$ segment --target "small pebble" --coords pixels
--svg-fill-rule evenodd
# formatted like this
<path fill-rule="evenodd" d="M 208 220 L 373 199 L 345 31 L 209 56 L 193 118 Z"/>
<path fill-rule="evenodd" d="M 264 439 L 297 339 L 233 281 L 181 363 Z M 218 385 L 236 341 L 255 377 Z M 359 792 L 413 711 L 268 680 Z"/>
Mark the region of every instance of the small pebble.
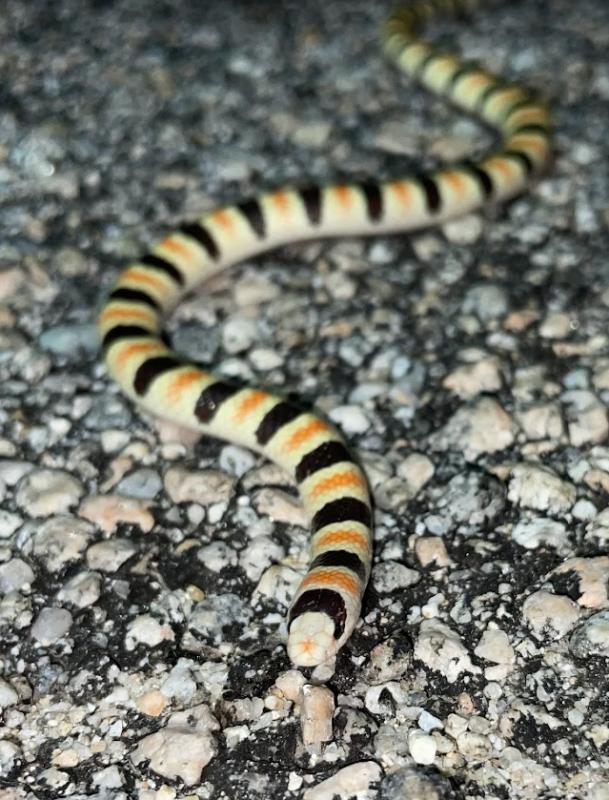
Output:
<path fill-rule="evenodd" d="M 31 635 L 41 644 L 45 646 L 49 646 L 68 634 L 72 624 L 72 616 L 68 610 L 56 607 L 45 607 L 40 612 L 31 629 Z"/>
<path fill-rule="evenodd" d="M 428 536 L 416 539 L 415 546 L 415 552 L 422 567 L 427 567 L 431 565 L 438 567 L 445 567 L 451 564 L 444 542 L 440 537 Z"/>
<path fill-rule="evenodd" d="M 562 639 L 574 628 L 580 618 L 580 612 L 577 604 L 567 597 L 553 594 L 544 590 L 540 590 L 530 595 L 525 601 L 522 609 L 524 618 L 534 634 L 540 640 L 549 639 L 554 641 Z"/>
<path fill-rule="evenodd" d="M 116 572 L 120 567 L 124 563 L 137 552 L 137 548 L 129 540 L 116 538 L 112 540 L 102 541 L 95 544 L 88 548 L 86 556 L 88 566 L 93 570 L 111 573 Z"/>
<path fill-rule="evenodd" d="M 68 473 L 61 470 L 35 469 L 25 476 L 18 484 L 15 500 L 19 507 L 32 517 L 44 517 L 54 514 L 61 514 L 77 504 L 84 491 L 82 484 Z"/>
<path fill-rule="evenodd" d="M 543 517 L 537 517 L 529 520 L 523 520 L 516 524 L 512 531 L 512 537 L 519 545 L 528 549 L 534 549 L 544 545 L 553 547 L 557 549 L 565 548 L 568 544 L 569 537 L 565 523 Z"/>
<path fill-rule="evenodd" d="M 417 583 L 420 579 L 420 574 L 415 570 L 409 568 L 402 564 L 392 561 L 386 561 L 374 566 L 372 573 L 372 581 L 375 588 L 380 594 L 385 594 L 393 592 L 399 589 L 404 589 Z"/>
<path fill-rule="evenodd" d="M 120 523 L 131 523 L 137 525 L 142 531 L 147 532 L 151 531 L 154 525 L 154 517 L 148 509 L 149 501 L 117 495 L 95 495 L 87 498 L 83 501 L 79 509 L 79 515 L 97 525 L 103 530 L 109 533 L 114 533 Z"/>
<path fill-rule="evenodd" d="M 335 707 L 334 697 L 331 691 L 326 687 L 307 684 L 301 688 L 301 710 L 300 719 L 303 744 L 317 746 L 323 742 L 332 741 L 332 719 Z"/>
<path fill-rule="evenodd" d="M 13 591 L 21 591 L 30 587 L 35 578 L 35 574 L 29 565 L 21 559 L 15 558 L 6 562 L 0 566 L 0 594 L 6 594 Z"/>
<path fill-rule="evenodd" d="M 415 730 L 410 731 L 408 739 L 410 753 L 415 763 L 425 765 L 432 764 L 435 760 L 437 749 L 436 743 L 433 737 L 421 730 Z"/>
<path fill-rule="evenodd" d="M 381 767 L 374 761 L 367 762 L 356 762 L 342 768 L 329 778 L 305 790 L 302 800 L 345 800 L 349 800 L 354 797 L 370 797 L 371 785 L 380 780 L 381 776 Z"/>
<path fill-rule="evenodd" d="M 337 406 L 330 411 L 330 417 L 347 436 L 353 436 L 365 433 L 370 428 L 370 421 L 363 410 L 356 406 L 348 406 Z"/>
<path fill-rule="evenodd" d="M 0 677 L 0 712 L 5 709 L 18 703 L 19 699 L 18 693 L 10 683 L 4 679 Z"/>
<path fill-rule="evenodd" d="M 149 769 L 161 776 L 170 780 L 181 779 L 186 786 L 192 786 L 200 782 L 202 770 L 216 754 L 218 749 L 214 735 L 220 726 L 206 705 L 192 707 L 187 711 L 173 713 L 164 728 L 141 739 L 131 754 L 131 759 L 135 765 L 147 759 Z"/>
<path fill-rule="evenodd" d="M 160 477 L 157 472 L 151 469 L 144 468 L 134 471 L 118 483 L 116 490 L 119 494 L 138 499 L 151 500 L 162 490 L 162 482 Z"/>
<path fill-rule="evenodd" d="M 572 635 L 569 642 L 569 647 L 571 651 L 576 657 L 586 659 L 592 656 L 600 656 L 605 658 L 609 657 L 609 611 L 605 610 L 593 615 L 586 620 Z"/>
<path fill-rule="evenodd" d="M 203 506 L 207 506 L 219 502 L 227 503 L 231 498 L 235 481 L 234 477 L 218 470 L 213 469 L 193 471 L 180 467 L 173 467 L 165 473 L 164 480 L 165 490 L 173 503 L 196 502 Z"/>
<path fill-rule="evenodd" d="M 510 467 L 508 497 L 511 502 L 520 506 L 559 515 L 568 511 L 574 505 L 576 498 L 575 487 L 570 483 L 559 478 L 553 470 L 547 467 L 531 463 L 521 463 Z"/>
<path fill-rule="evenodd" d="M 98 573 L 85 571 L 77 574 L 64 584 L 57 594 L 57 599 L 62 602 L 69 603 L 80 608 L 84 608 L 95 604 L 101 595 L 101 577 Z"/>

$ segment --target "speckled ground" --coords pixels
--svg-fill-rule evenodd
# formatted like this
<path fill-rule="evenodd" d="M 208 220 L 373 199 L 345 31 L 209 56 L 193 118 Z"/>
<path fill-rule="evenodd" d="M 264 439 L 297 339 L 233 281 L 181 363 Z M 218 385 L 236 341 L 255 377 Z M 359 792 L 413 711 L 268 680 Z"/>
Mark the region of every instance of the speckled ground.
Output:
<path fill-rule="evenodd" d="M 395 175 L 489 147 L 491 135 L 399 76 L 380 57 L 375 31 L 391 5 L 385 2 L 109 2 L 4 0 L 0 17 L 0 714 L 0 800 L 90 798 L 97 800 L 411 798 L 609 798 L 609 510 L 608 418 L 609 384 L 609 5 L 603 0 L 529 0 L 489 11 L 467 24 L 441 24 L 436 36 L 492 68 L 540 88 L 556 110 L 557 150 L 553 171 L 530 193 L 510 206 L 413 236 L 293 246 L 240 266 L 179 307 L 169 326 L 180 350 L 218 365 L 223 373 L 282 388 L 316 404 L 342 427 L 368 471 L 377 507 L 375 566 L 361 625 L 326 679 L 331 693 L 316 694 L 290 669 L 282 644 L 287 603 L 306 559 L 307 528 L 293 487 L 279 470 L 240 448 L 194 437 L 144 416 L 119 395 L 100 365 L 92 319 L 119 268 L 148 242 L 196 212 L 290 180 Z M 300 726 L 319 696 L 318 721 Z"/>

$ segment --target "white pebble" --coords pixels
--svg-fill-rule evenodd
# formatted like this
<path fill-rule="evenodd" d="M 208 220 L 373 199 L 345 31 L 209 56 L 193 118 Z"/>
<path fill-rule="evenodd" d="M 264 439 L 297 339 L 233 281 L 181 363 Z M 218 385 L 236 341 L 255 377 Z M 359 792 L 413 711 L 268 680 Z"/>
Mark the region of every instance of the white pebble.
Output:
<path fill-rule="evenodd" d="M 10 537 L 15 531 L 22 524 L 23 520 L 21 516 L 15 513 L 10 512 L 0 508 L 0 539 L 5 539 Z"/>
<path fill-rule="evenodd" d="M 9 682 L 2 678 L 0 678 L 0 711 L 16 704 L 19 700 L 19 696 L 17 692 Z"/>
<path fill-rule="evenodd" d="M 359 406 L 349 405 L 343 405 L 332 409 L 329 416 L 347 435 L 355 435 L 364 433 L 370 428 L 370 421 L 365 413 Z"/>
<path fill-rule="evenodd" d="M 493 357 L 484 357 L 474 363 L 461 366 L 446 376 L 442 381 L 442 385 L 463 399 L 469 399 L 483 392 L 496 392 L 502 387 L 502 379 L 499 360 Z"/>
<path fill-rule="evenodd" d="M 190 786 L 199 783 L 203 769 L 217 753 L 217 745 L 213 734 L 220 728 L 207 706 L 195 706 L 184 712 L 177 712 L 171 716 L 166 727 L 141 739 L 130 757 L 135 765 L 147 759 L 152 771 L 170 780 L 181 778 L 185 785 Z"/>
<path fill-rule="evenodd" d="M 234 477 L 218 470 L 209 469 L 205 470 L 190 470 L 180 467 L 173 467 L 166 472 L 164 478 L 165 489 L 173 503 L 193 502 L 206 506 L 219 502 L 228 502 L 231 498 L 235 481 Z"/>
<path fill-rule="evenodd" d="M 435 469 L 433 462 L 425 455 L 418 453 L 411 453 L 397 466 L 397 475 L 406 480 L 413 497 L 417 494 L 430 479 L 434 475 Z"/>
<path fill-rule="evenodd" d="M 515 525 L 512 531 L 512 536 L 513 540 L 526 549 L 534 549 L 546 545 L 559 549 L 568 546 L 568 532 L 565 524 L 559 521 L 543 517 L 537 517 L 529 520 L 522 520 Z"/>
<path fill-rule="evenodd" d="M 137 644 L 143 644 L 149 647 L 153 647 L 157 646 L 166 640 L 173 641 L 175 637 L 173 631 L 170 626 L 161 624 L 158 620 L 151 615 L 147 614 L 143 614 L 136 617 L 128 626 L 126 636 L 126 646 L 128 650 L 134 649 Z"/>
<path fill-rule="evenodd" d="M 598 613 L 587 619 L 581 627 L 572 635 L 569 645 L 571 652 L 577 657 L 586 659 L 593 656 L 609 657 L 609 611 L 605 610 Z"/>
<path fill-rule="evenodd" d="M 558 515 L 569 510 L 576 500 L 576 494 L 575 487 L 570 483 L 561 479 L 553 470 L 547 467 L 532 463 L 523 462 L 513 465 L 510 469 L 508 497 L 511 502 L 523 507 L 539 510 Z"/>
<path fill-rule="evenodd" d="M 34 572 L 26 562 L 18 558 L 14 558 L 5 563 L 0 566 L 0 594 L 6 594 L 13 591 L 21 591 L 22 589 L 29 588 L 35 577 Z"/>
<path fill-rule="evenodd" d="M 258 325 L 252 320 L 240 317 L 230 319 L 225 322 L 222 331 L 222 343 L 227 353 L 232 354 L 242 353 L 250 348 L 252 344 L 259 339 Z"/>
<path fill-rule="evenodd" d="M 220 467 L 223 471 L 239 478 L 254 467 L 256 463 L 256 456 L 249 450 L 233 444 L 228 444 L 222 448 L 218 462 Z"/>
<path fill-rule="evenodd" d="M 410 753 L 415 763 L 427 765 L 432 764 L 436 756 L 437 746 L 433 737 L 421 730 L 416 729 L 409 732 L 408 741 Z"/>
<path fill-rule="evenodd" d="M 555 339 L 565 338 L 571 331 L 571 319 L 568 314 L 561 312 L 553 312 L 548 314 L 539 327 L 539 334 L 542 338 Z"/>
<path fill-rule="evenodd" d="M 61 601 L 70 603 L 80 608 L 84 608 L 93 605 L 99 599 L 101 592 L 101 576 L 95 572 L 85 571 L 77 574 L 64 584 L 57 595 L 57 599 Z"/>
<path fill-rule="evenodd" d="M 564 393 L 560 399 L 568 405 L 567 412 L 567 424 L 570 442 L 573 446 L 578 447 L 585 444 L 603 442 L 609 433 L 609 422 L 606 409 L 593 392 L 582 390 L 573 390 Z"/>
<path fill-rule="evenodd" d="M 341 800 L 349 800 L 355 797 L 370 797 L 370 785 L 380 780 L 381 776 L 381 767 L 374 761 L 352 763 L 341 769 L 329 778 L 316 785 L 305 790 L 302 800 L 336 800 L 337 796 Z"/>
<path fill-rule="evenodd" d="M 0 774 L 8 775 L 12 768 L 15 761 L 20 755 L 21 751 L 19 747 L 9 740 L 0 739 Z M 9 797 L 9 800 L 21 800 L 21 798 L 16 795 Z"/>
<path fill-rule="evenodd" d="M 500 629 L 488 627 L 484 632 L 474 652 L 478 657 L 495 664 L 505 664 L 512 665 L 515 661 L 515 654 L 508 637 L 506 633 Z"/>
<path fill-rule="evenodd" d="M 373 568 L 372 575 L 372 580 L 375 590 L 381 594 L 390 593 L 398 589 L 404 589 L 417 583 L 420 579 L 419 573 L 415 570 L 409 568 L 399 562 L 391 561 L 385 561 L 378 564 Z"/>
<path fill-rule="evenodd" d="M 421 623 L 414 649 L 414 657 L 431 669 L 439 672 L 444 675 L 449 683 L 454 683 L 462 672 L 477 674 L 482 671 L 472 663 L 466 648 L 458 634 L 436 619 L 426 619 Z"/>
<path fill-rule="evenodd" d="M 334 694 L 326 687 L 307 684 L 302 687 L 301 694 L 301 713 L 300 720 L 303 741 L 305 745 L 318 745 L 323 742 L 332 741 L 332 720 L 335 707 Z"/>
<path fill-rule="evenodd" d="M 101 541 L 91 546 L 87 551 L 87 564 L 93 570 L 112 573 L 119 569 L 122 564 L 134 555 L 137 549 L 131 541 L 123 539 L 115 539 Z"/>
<path fill-rule="evenodd" d="M 597 556 L 595 557 L 578 557 L 567 560 L 553 570 L 551 575 L 569 574 L 573 573 L 577 574 L 579 595 L 577 602 L 579 606 L 584 608 L 599 609 L 609 605 L 609 556 Z"/>
<path fill-rule="evenodd" d="M 214 541 L 206 545 L 197 550 L 197 559 L 203 563 L 207 569 L 215 573 L 219 573 L 220 571 L 228 566 L 234 566 L 238 563 L 237 555 L 234 550 L 225 543 L 220 541 Z"/>
<path fill-rule="evenodd" d="M 142 531 L 149 532 L 154 527 L 154 517 L 148 509 L 149 501 L 132 497 L 126 497 L 119 495 L 93 495 L 85 498 L 79 509 L 79 515 L 95 524 L 108 533 L 114 533 L 120 523 L 131 523 L 139 526 Z"/>
<path fill-rule="evenodd" d="M 94 534 L 94 528 L 90 523 L 73 517 L 63 516 L 59 516 L 50 518 L 38 526 L 33 538 L 32 547 L 33 554 L 38 558 L 42 559 L 47 570 L 51 572 L 59 572 L 67 563 L 79 559 L 87 544 Z"/>
<path fill-rule="evenodd" d="M 484 396 L 472 406 L 464 406 L 457 410 L 444 427 L 430 438 L 434 447 L 440 450 L 451 449 L 462 451 L 467 461 L 476 460 L 480 454 L 498 452 L 510 446 L 514 440 L 513 422 L 511 417 L 496 400 Z"/>
<path fill-rule="evenodd" d="M 523 604 L 523 617 L 538 640 L 549 639 L 555 641 L 561 639 L 574 628 L 580 618 L 580 612 L 576 603 L 566 596 L 552 594 L 544 590 L 540 590 L 530 595 Z"/>
<path fill-rule="evenodd" d="M 448 555 L 444 542 L 440 537 L 432 536 L 425 536 L 417 539 L 415 543 L 415 552 L 420 564 L 424 567 L 431 565 L 439 567 L 446 567 L 452 563 Z"/>
<path fill-rule="evenodd" d="M 66 635 L 70 629 L 72 622 L 72 615 L 66 609 L 55 607 L 45 607 L 40 612 L 31 629 L 31 633 L 32 637 L 45 646 L 51 645 Z"/>
<path fill-rule="evenodd" d="M 63 470 L 37 469 L 28 474 L 19 482 L 15 499 L 18 506 L 31 516 L 38 517 L 44 517 L 65 512 L 71 507 L 77 504 L 80 498 L 84 493 L 84 488 L 81 483 Z"/>
<path fill-rule="evenodd" d="M 258 512 L 267 516 L 273 520 L 306 528 L 310 522 L 307 514 L 304 509 L 300 500 L 279 489 L 265 488 L 258 491 L 255 495 L 253 499 L 254 506 Z"/>

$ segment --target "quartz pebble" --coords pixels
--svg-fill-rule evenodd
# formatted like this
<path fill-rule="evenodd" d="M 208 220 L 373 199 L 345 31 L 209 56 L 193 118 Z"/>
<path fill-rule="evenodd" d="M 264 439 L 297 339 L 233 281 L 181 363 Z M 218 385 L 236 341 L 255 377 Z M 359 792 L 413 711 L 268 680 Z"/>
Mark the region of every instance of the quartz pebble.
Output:
<path fill-rule="evenodd" d="M 572 630 L 579 620 L 580 614 L 577 604 L 567 597 L 553 594 L 544 590 L 540 590 L 530 595 L 523 604 L 523 617 L 536 637 L 541 640 L 547 638 L 551 640 L 560 640 Z"/>
<path fill-rule="evenodd" d="M 144 614 L 136 617 L 129 624 L 126 635 L 127 649 L 132 649 L 138 644 L 143 644 L 149 647 L 156 647 L 165 640 L 174 641 L 174 632 L 169 626 L 161 624 L 159 621 L 149 614 Z"/>
<path fill-rule="evenodd" d="M 433 476 L 435 471 L 434 464 L 427 456 L 417 453 L 412 453 L 398 465 L 397 472 L 398 476 L 405 479 L 411 494 L 413 498 Z"/>
<path fill-rule="evenodd" d="M 84 493 L 84 488 L 79 481 L 63 470 L 37 469 L 30 472 L 19 482 L 15 499 L 20 508 L 33 517 L 44 517 L 54 514 L 61 514 L 77 504 L 79 499 Z"/>
<path fill-rule="evenodd" d="M 470 407 L 462 407 L 452 416 L 443 428 L 430 438 L 435 449 L 443 450 L 447 448 L 462 451 L 467 460 L 474 460 L 484 453 L 495 453 L 508 447 L 514 442 L 514 435 L 512 418 L 495 399 L 483 397 Z"/>
<path fill-rule="evenodd" d="M 461 366 L 445 377 L 443 381 L 443 386 L 453 392 L 462 399 L 469 399 L 483 392 L 498 392 L 502 384 L 502 379 L 498 359 L 491 357 L 484 357 L 474 363 Z"/>
<path fill-rule="evenodd" d="M 415 547 L 415 552 L 420 564 L 424 567 L 432 566 L 441 567 L 445 567 L 451 564 L 444 542 L 440 537 L 430 536 L 426 536 L 416 540 Z"/>
<path fill-rule="evenodd" d="M 444 675 L 449 683 L 454 683 L 461 673 L 468 672 L 472 674 L 480 673 L 481 669 L 472 663 L 466 648 L 458 634 L 437 619 L 427 619 L 422 622 L 415 642 L 414 653 L 415 659 L 420 661 L 432 670 L 437 671 Z"/>
<path fill-rule="evenodd" d="M 597 609 L 606 607 L 609 603 L 609 556 L 599 556 L 590 558 L 577 558 L 569 559 L 554 569 L 549 576 L 574 575 L 578 578 L 579 596 L 577 600 L 578 605 L 585 608 Z"/>
<path fill-rule="evenodd" d="M 17 692 L 10 683 L 2 678 L 0 678 L 0 711 L 16 704 L 19 700 L 19 696 Z"/>
<path fill-rule="evenodd" d="M 303 795 L 303 800 L 345 800 L 349 800 L 354 797 L 370 797 L 368 792 L 372 784 L 380 780 L 381 774 L 381 768 L 375 761 L 354 763 L 342 768 L 332 776 L 313 787 L 306 789 Z"/>
<path fill-rule="evenodd" d="M 410 732 L 408 739 L 410 753 L 416 764 L 428 765 L 433 763 L 436 756 L 437 746 L 433 737 L 421 730 L 414 730 Z"/>
<path fill-rule="evenodd" d="M 101 574 L 94 572 L 86 571 L 77 574 L 64 584 L 57 595 L 57 599 L 62 602 L 70 603 L 80 608 L 84 608 L 92 605 L 97 602 L 101 594 Z"/>
<path fill-rule="evenodd" d="M 533 549 L 544 545 L 548 545 L 558 549 L 565 548 L 568 544 L 568 534 L 566 526 L 564 523 L 544 517 L 537 517 L 529 520 L 522 520 L 515 525 L 512 531 L 512 537 L 519 545 L 528 549 Z"/>
<path fill-rule="evenodd" d="M 317 745 L 332 740 L 332 719 L 335 706 L 334 697 L 331 691 L 325 687 L 306 684 L 301 688 L 301 716 L 300 716 L 302 736 L 305 745 Z"/>
<path fill-rule="evenodd" d="M 137 764 L 148 759 L 150 769 L 159 775 L 170 780 L 180 778 L 186 786 L 193 786 L 200 781 L 202 770 L 216 754 L 218 749 L 214 733 L 219 730 L 219 724 L 206 705 L 199 705 L 182 712 L 172 714 L 164 728 L 141 739 L 131 755 L 132 763 Z"/>
<path fill-rule="evenodd" d="M 143 532 L 149 532 L 154 527 L 154 517 L 148 509 L 148 501 L 116 495 L 98 495 L 86 498 L 82 503 L 79 509 L 79 515 L 97 525 L 103 530 L 109 533 L 114 533 L 120 523 L 131 523 L 137 525 Z"/>
<path fill-rule="evenodd" d="M 392 561 L 385 561 L 373 567 L 372 576 L 372 580 L 375 588 L 380 594 L 390 593 L 400 589 L 404 589 L 417 583 L 420 579 L 419 573 L 415 570 L 409 568 L 402 564 Z"/>
<path fill-rule="evenodd" d="M 124 563 L 136 553 L 137 549 L 133 543 L 125 539 L 114 538 L 116 539 L 105 541 L 101 541 L 89 547 L 86 554 L 87 564 L 92 570 L 111 573 L 116 572 L 120 567 Z"/>
<path fill-rule="evenodd" d="M 94 534 L 94 528 L 90 523 L 78 518 L 65 516 L 56 516 L 46 520 L 41 524 L 37 525 L 32 540 L 32 554 L 41 559 L 49 572 L 58 572 L 67 564 L 80 558 Z"/>
<path fill-rule="evenodd" d="M 474 652 L 478 657 L 495 664 L 503 664 L 512 665 L 515 661 L 515 654 L 512 646 L 506 633 L 498 628 L 489 627 L 484 632 Z"/>
<path fill-rule="evenodd" d="M 192 471 L 179 467 L 173 467 L 164 475 L 164 485 L 167 493 L 173 503 L 196 502 L 203 506 L 207 506 L 219 502 L 227 503 L 232 494 L 235 481 L 233 477 L 221 471 L 210 469 L 206 470 Z"/>
<path fill-rule="evenodd" d="M 72 615 L 68 610 L 57 607 L 45 607 L 40 612 L 31 629 L 31 634 L 41 645 L 46 646 L 53 644 L 65 636 L 69 631 L 72 625 Z"/>
<path fill-rule="evenodd" d="M 567 511 L 572 507 L 576 499 L 575 487 L 570 483 L 558 477 L 554 471 L 548 467 L 530 463 L 520 463 L 512 466 L 509 471 L 508 499 L 517 505 L 558 515 Z"/>
<path fill-rule="evenodd" d="M 591 656 L 596 656 L 609 657 L 609 611 L 601 611 L 587 619 L 582 626 L 575 631 L 570 638 L 569 647 L 571 651 L 576 657 L 585 659 Z"/>
<path fill-rule="evenodd" d="M 16 558 L 8 561 L 0 566 L 0 594 L 6 594 L 13 591 L 22 591 L 30 587 L 35 578 L 35 574 L 29 565 L 21 559 Z"/>

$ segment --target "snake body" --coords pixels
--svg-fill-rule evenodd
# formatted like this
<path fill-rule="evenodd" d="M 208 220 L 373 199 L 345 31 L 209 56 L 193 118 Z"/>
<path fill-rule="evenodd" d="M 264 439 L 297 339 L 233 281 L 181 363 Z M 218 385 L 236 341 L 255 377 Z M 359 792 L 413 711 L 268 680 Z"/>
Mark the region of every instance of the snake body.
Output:
<path fill-rule="evenodd" d="M 259 451 L 289 472 L 296 482 L 312 527 L 311 562 L 293 600 L 288 617 L 288 653 L 295 666 L 313 666 L 330 661 L 349 637 L 360 615 L 361 599 L 370 573 L 372 550 L 372 506 L 366 479 L 338 431 L 324 419 L 288 400 L 257 387 L 238 385 L 183 359 L 170 348 L 161 335 L 161 319 L 188 292 L 208 278 L 236 262 L 285 243 L 313 238 L 401 232 L 439 223 L 497 201 L 505 201 L 520 193 L 545 166 L 551 151 L 549 110 L 531 91 L 439 49 L 420 38 L 420 29 L 434 15 L 470 11 L 473 0 L 421 0 L 395 13 L 383 27 L 384 52 L 403 70 L 429 89 L 499 130 L 502 146 L 479 161 L 456 164 L 445 169 L 382 183 L 373 180 L 347 185 L 283 188 L 216 210 L 183 225 L 123 271 L 100 314 L 99 325 L 107 368 L 128 396 L 149 411 L 187 427 Z"/>

